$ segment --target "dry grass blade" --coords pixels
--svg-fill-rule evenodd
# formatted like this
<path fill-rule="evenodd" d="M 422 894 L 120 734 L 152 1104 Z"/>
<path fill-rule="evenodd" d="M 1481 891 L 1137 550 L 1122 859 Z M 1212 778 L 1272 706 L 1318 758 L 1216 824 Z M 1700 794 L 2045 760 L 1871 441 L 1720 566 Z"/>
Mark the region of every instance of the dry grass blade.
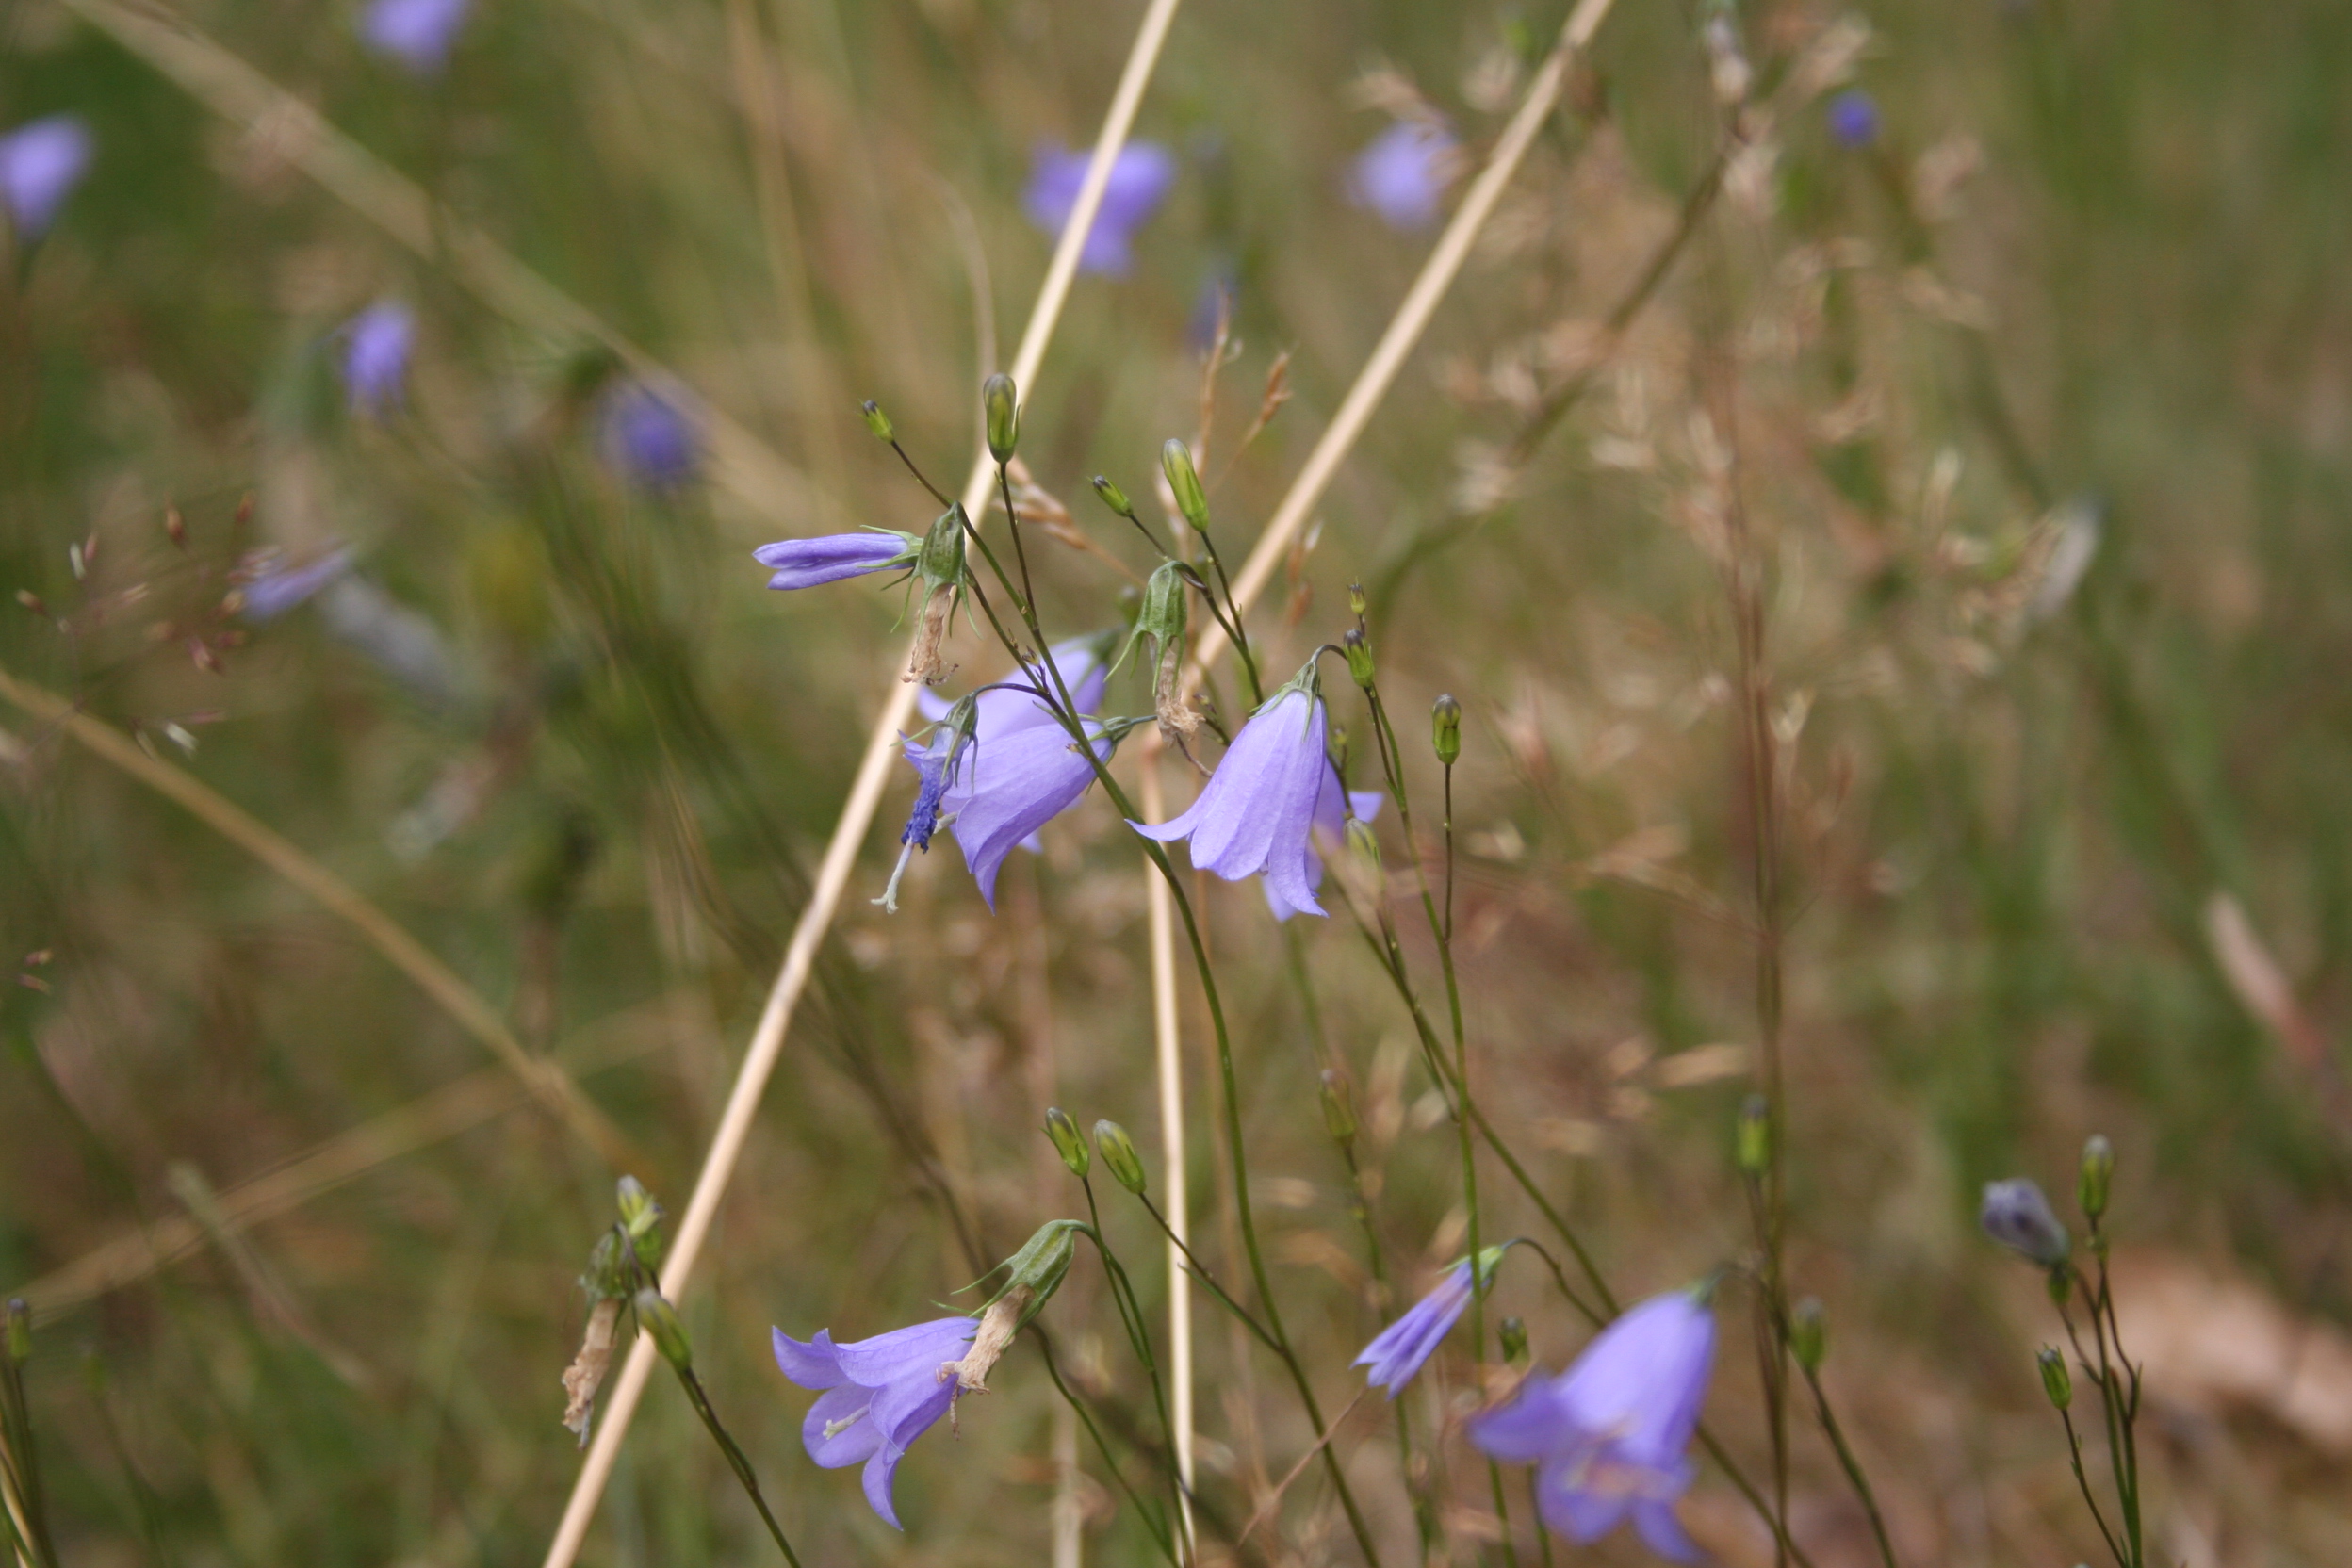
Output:
<path fill-rule="evenodd" d="M 459 1026 L 492 1052 L 538 1101 L 618 1169 L 637 1162 L 637 1153 L 624 1134 L 582 1096 L 562 1066 L 529 1053 L 486 1001 L 397 923 L 313 858 L 187 772 L 149 754 L 110 727 L 78 710 L 63 699 L 0 671 L 0 697 L 68 734 L 96 755 L 182 807 L 351 925 L 367 941 L 425 991 Z"/>
<path fill-rule="evenodd" d="M 441 265 L 487 304 L 526 329 L 554 337 L 584 337 L 604 345 L 645 379 L 681 387 L 683 380 L 498 244 L 435 204 L 425 191 L 322 119 L 316 110 L 179 18 L 131 8 L 111 0 L 62 0 L 68 8 L 106 33 L 225 120 L 247 130 L 267 129 L 308 177 L 426 261 Z M 769 512 L 832 512 L 808 478 L 748 431 L 703 400 L 698 400 L 715 479 L 749 505 Z"/>

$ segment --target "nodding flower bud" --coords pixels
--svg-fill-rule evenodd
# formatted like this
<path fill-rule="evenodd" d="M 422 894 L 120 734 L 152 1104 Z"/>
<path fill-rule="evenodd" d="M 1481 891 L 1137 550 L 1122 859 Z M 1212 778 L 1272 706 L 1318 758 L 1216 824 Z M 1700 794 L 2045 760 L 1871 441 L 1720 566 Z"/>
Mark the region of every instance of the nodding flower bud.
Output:
<path fill-rule="evenodd" d="M 2082 1157 L 2078 1191 L 2080 1204 L 2086 1217 L 2095 1223 L 2100 1219 L 2108 1207 L 2115 1159 L 2112 1144 L 2103 1135 L 2094 1135 L 2086 1141 Z"/>
<path fill-rule="evenodd" d="M 1093 1130 L 1095 1146 L 1103 1163 L 1117 1181 L 1131 1193 L 1140 1196 L 1146 1192 L 1147 1184 L 1142 1163 L 1130 1136 L 1122 1127 L 1107 1119 L 1097 1121 Z"/>
<path fill-rule="evenodd" d="M 917 571 L 933 590 L 960 585 L 965 566 L 965 513 L 958 503 L 940 514 L 927 531 L 916 558 Z"/>
<path fill-rule="evenodd" d="M 1044 1129 L 1065 1166 L 1075 1175 L 1083 1179 L 1088 1174 L 1091 1165 L 1091 1155 L 1084 1137 L 1073 1119 L 1058 1107 L 1049 1107 L 1044 1118 Z"/>
<path fill-rule="evenodd" d="M 1980 1213 L 1980 1225 L 1990 1238 L 2038 1266 L 2054 1271 L 2066 1261 L 2070 1251 L 2070 1236 L 2063 1224 L 2056 1217 L 2039 1185 L 2029 1179 L 2019 1178 L 1985 1184 Z"/>
<path fill-rule="evenodd" d="M 660 1227 L 664 1210 L 635 1177 L 625 1175 L 617 1183 L 616 1200 L 621 1221 L 640 1262 L 650 1268 L 658 1266 L 663 1250 L 663 1240 Z"/>
<path fill-rule="evenodd" d="M 1171 438 L 1164 444 L 1162 455 L 1163 470 L 1181 514 L 1188 524 L 1198 531 L 1205 528 L 1208 513 L 1204 490 L 1188 449 L 1181 439 Z"/>
<path fill-rule="evenodd" d="M 1133 516 L 1134 509 L 1123 490 L 1106 476 L 1097 474 L 1091 481 L 1092 485 L 1106 506 L 1120 516 Z"/>
<path fill-rule="evenodd" d="M 1328 1133 L 1336 1143 L 1349 1144 L 1356 1135 L 1358 1128 L 1347 1082 L 1335 1070 L 1326 1070 L 1320 1075 L 1320 1096 L 1323 1117 Z"/>
<path fill-rule="evenodd" d="M 2053 1347 L 2045 1346 L 2037 1353 L 2036 1359 L 2046 1395 L 2054 1408 L 2062 1412 L 2068 1410 L 2072 1399 L 2071 1374 L 2062 1352 Z"/>
<path fill-rule="evenodd" d="M 1738 1118 L 1735 1149 L 1736 1161 L 1740 1172 L 1749 1177 L 1761 1177 L 1770 1166 L 1771 1145 L 1770 1105 L 1761 1095 L 1752 1094 L 1743 1101 Z"/>
<path fill-rule="evenodd" d="M 11 1362 L 20 1364 L 29 1360 L 31 1352 L 30 1305 L 22 1298 L 10 1298 L 6 1303 L 6 1328 L 7 1353 Z"/>
<path fill-rule="evenodd" d="M 868 400 L 861 404 L 861 413 L 869 429 L 875 437 L 887 442 L 894 440 L 894 426 L 887 415 L 874 400 Z"/>
<path fill-rule="evenodd" d="M 1523 1319 L 1515 1316 L 1509 1316 L 1502 1319 L 1498 1327 L 1498 1337 L 1505 1363 L 1514 1366 L 1523 1365 L 1528 1358 L 1528 1345 L 1526 1326 Z"/>
<path fill-rule="evenodd" d="M 1343 635 L 1342 645 L 1350 675 L 1360 688 L 1367 692 L 1371 691 L 1375 683 L 1375 662 L 1367 640 L 1362 629 L 1350 629 Z"/>
<path fill-rule="evenodd" d="M 593 1301 L 618 1300 L 629 1295 L 633 1280 L 632 1272 L 624 1260 L 619 1234 L 608 1227 L 593 1249 L 587 1268 L 579 1282 Z"/>
<path fill-rule="evenodd" d="M 1015 384 L 1009 376 L 1000 373 L 989 376 L 982 387 L 987 441 L 992 458 L 1000 465 L 1007 463 L 1018 445 L 1020 415 Z"/>
<path fill-rule="evenodd" d="M 1827 1348 L 1825 1312 L 1818 1298 L 1806 1297 L 1795 1303 L 1791 1310 L 1789 1332 L 1790 1350 L 1801 1366 L 1809 1371 L 1819 1369 L 1825 1360 Z"/>
<path fill-rule="evenodd" d="M 692 1364 L 691 1346 L 684 1329 L 673 1307 L 658 1290 L 646 1287 L 636 1294 L 633 1304 L 639 1324 L 653 1339 L 659 1351 L 673 1367 L 681 1372 L 690 1371 Z"/>
<path fill-rule="evenodd" d="M 1450 694 L 1441 694 L 1432 705 L 1432 743 L 1435 753 L 1442 765 L 1450 768 L 1456 763 L 1461 753 L 1461 732 L 1462 708 L 1460 702 Z"/>
<path fill-rule="evenodd" d="M 1362 582 L 1350 582 L 1348 593 L 1348 601 L 1351 613 L 1360 621 L 1365 616 L 1368 607 L 1368 597 Z"/>
<path fill-rule="evenodd" d="M 1074 1257 L 1076 1233 L 1086 1229 L 1080 1221 L 1059 1218 L 1043 1224 L 1003 1266 L 1007 1278 L 988 1305 L 992 1307 L 1008 1298 L 1020 1297 L 1021 1304 L 1014 1329 L 1025 1325 L 1054 1294 L 1066 1276 Z"/>

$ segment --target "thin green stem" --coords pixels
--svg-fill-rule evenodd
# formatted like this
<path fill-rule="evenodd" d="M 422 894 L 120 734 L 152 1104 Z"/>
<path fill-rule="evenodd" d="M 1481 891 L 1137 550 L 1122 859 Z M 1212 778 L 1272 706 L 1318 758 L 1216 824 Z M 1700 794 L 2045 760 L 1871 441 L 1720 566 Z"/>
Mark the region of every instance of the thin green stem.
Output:
<path fill-rule="evenodd" d="M 1815 1369 L 1799 1362 L 1800 1370 L 1813 1396 L 1819 1420 L 1852 1487 L 1864 1507 L 1885 1568 L 1900 1568 L 1878 1502 L 1865 1474 L 1845 1437 Z M 1786 1337 L 1786 1324 L 1781 1331 Z"/>
<path fill-rule="evenodd" d="M 1146 1195 L 1136 1194 L 1138 1199 L 1164 1234 L 1182 1253 L 1190 1274 L 1207 1287 L 1217 1300 L 1231 1313 L 1257 1338 L 1269 1348 L 1281 1353 L 1281 1346 L 1266 1329 L 1219 1284 L 1206 1266 L 1177 1233 Z"/>
<path fill-rule="evenodd" d="M 2082 1460 L 2082 1443 L 2068 1410 L 2059 1411 L 2069 1444 L 2071 1467 L 2080 1490 L 2109 1549 L 2120 1568 L 2130 1568 L 2130 1562 L 2108 1524 L 2089 1480 Z"/>
<path fill-rule="evenodd" d="M 1086 1429 L 1119 1488 L 1135 1507 L 1162 1554 L 1174 1568 L 1183 1568 L 1162 1521 L 1156 1518 L 1127 1478 L 1086 1404 L 1067 1386 L 1050 1345 L 1041 1335 L 1036 1339 L 1054 1387 Z"/>
<path fill-rule="evenodd" d="M 792 1568 L 801 1568 L 800 1561 L 770 1509 L 749 1462 L 717 1416 L 697 1377 L 688 1365 L 674 1365 L 677 1375 L 698 1416 L 726 1457 L 738 1480 L 753 1503 L 772 1537 Z"/>
<path fill-rule="evenodd" d="M 1105 1240 L 1090 1179 L 1080 1177 L 1088 1206 L 1091 1225 L 1087 1233 L 1095 1245 L 1133 1350 L 1147 1372 L 1162 1432 L 1173 1452 L 1175 1429 L 1164 1383 L 1152 1348 L 1147 1322 L 1131 1279 Z M 1177 1517 L 1183 1515 L 1184 1478 L 1173 1463 L 1167 1468 Z"/>

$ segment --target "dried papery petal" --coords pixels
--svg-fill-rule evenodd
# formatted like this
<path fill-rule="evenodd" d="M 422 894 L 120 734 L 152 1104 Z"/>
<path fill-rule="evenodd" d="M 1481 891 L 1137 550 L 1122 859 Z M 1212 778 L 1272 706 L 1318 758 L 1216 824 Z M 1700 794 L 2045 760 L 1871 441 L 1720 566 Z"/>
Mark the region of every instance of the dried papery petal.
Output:
<path fill-rule="evenodd" d="M 584 1447 L 590 1434 L 596 1397 L 608 1372 L 615 1342 L 621 1302 L 613 1298 L 597 1301 L 592 1308 L 579 1352 L 561 1379 L 568 1396 L 563 1421 Z"/>

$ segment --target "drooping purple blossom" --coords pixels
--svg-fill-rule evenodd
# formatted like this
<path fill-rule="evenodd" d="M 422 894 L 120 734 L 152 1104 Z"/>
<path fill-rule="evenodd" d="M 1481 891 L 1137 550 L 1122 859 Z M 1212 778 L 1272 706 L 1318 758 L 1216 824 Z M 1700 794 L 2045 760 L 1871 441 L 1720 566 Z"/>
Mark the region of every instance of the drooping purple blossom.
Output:
<path fill-rule="evenodd" d="M 1367 1385 L 1385 1387 L 1392 1401 L 1416 1374 L 1466 1310 L 1472 1296 L 1472 1267 L 1466 1259 L 1446 1275 L 1440 1284 L 1394 1321 L 1368 1344 L 1352 1364 L 1368 1367 Z"/>
<path fill-rule="evenodd" d="M 302 604 L 345 574 L 352 565 L 353 556 L 347 547 L 337 545 L 300 564 L 288 564 L 283 557 L 262 557 L 249 562 L 243 569 L 241 615 L 249 621 L 266 624 Z"/>
<path fill-rule="evenodd" d="M 754 560 L 774 572 L 768 586 L 776 590 L 798 589 L 912 564 L 923 541 L 902 532 L 876 531 L 781 541 L 760 547 L 753 552 Z"/>
<path fill-rule="evenodd" d="M 1871 95 L 1861 89 L 1853 89 L 1838 94 L 1827 106 L 1826 116 L 1828 127 L 1834 139 L 1849 149 L 1866 148 L 1876 140 L 1881 127 L 1880 110 Z"/>
<path fill-rule="evenodd" d="M 77 115 L 61 113 L 32 121 L 0 137 L 0 198 L 19 237 L 29 240 L 44 233 L 86 172 L 93 153 L 93 140 L 86 122 Z"/>
<path fill-rule="evenodd" d="M 1133 235 L 1153 215 L 1174 184 L 1178 161 L 1167 148 L 1149 141 L 1127 142 L 1113 162 L 1093 225 L 1083 243 L 1079 264 L 1082 270 L 1119 277 L 1131 270 Z M 1033 224 L 1050 236 L 1058 236 L 1073 212 L 1091 156 L 1047 141 L 1035 148 L 1031 177 L 1022 194 L 1023 210 Z"/>
<path fill-rule="evenodd" d="M 376 52 L 396 59 L 416 75 L 436 75 L 445 66 L 469 9 L 472 0 L 374 0 L 363 18 L 361 31 L 364 41 Z"/>
<path fill-rule="evenodd" d="M 1343 841 L 1348 814 L 1368 823 L 1376 819 L 1385 797 L 1380 792 L 1344 791 L 1335 769 L 1328 769 L 1316 804 L 1311 829 L 1308 877 L 1309 887 L 1319 890 L 1324 868 L 1322 858 L 1328 847 L 1336 848 Z M 1278 921 L 1286 921 L 1299 910 L 1281 898 L 1269 877 L 1260 881 L 1270 911 Z"/>
<path fill-rule="evenodd" d="M 1651 1549 L 1677 1561 L 1698 1561 L 1701 1556 L 1675 1518 L 1674 1505 L 1694 1474 L 1686 1452 L 1701 1414 L 1711 1370 L 1715 1329 L 1711 1311 L 1690 1292 L 1674 1292 L 1641 1302 L 1609 1324 L 1562 1375 L 1530 1378 L 1511 1402 L 1471 1420 L 1466 1430 L 1474 1446 L 1499 1462 L 1536 1463 L 1539 1510 L 1548 1528 L 1580 1544 L 1594 1542 L 1629 1518 Z"/>
<path fill-rule="evenodd" d="M 1024 676 L 1017 674 L 976 694 L 975 743 L 1031 725 L 1056 723 L 1052 710 Z M 1109 676 L 1099 639 L 1086 637 L 1052 645 L 1053 663 L 1082 716 L 1094 716 L 1099 710 Z M 935 724 L 948 717 L 953 702 L 927 688 L 918 688 L 914 699 L 924 719 Z M 1037 678 L 1053 689 L 1052 675 L 1040 671 Z"/>
<path fill-rule="evenodd" d="M 373 302 L 346 324 L 340 366 L 350 405 L 352 411 L 378 416 L 403 402 L 406 371 L 414 341 L 416 322 L 413 310 L 401 301 L 387 299 Z"/>
<path fill-rule="evenodd" d="M 693 480 L 700 464 L 699 437 L 694 419 L 678 400 L 647 383 L 631 380 L 615 385 L 605 398 L 602 419 L 602 449 L 607 461 L 632 482 L 648 490 L 662 491 L 677 489 Z"/>
<path fill-rule="evenodd" d="M 1983 1194 L 1979 1223 L 1989 1237 L 2040 1266 L 2051 1269 L 2065 1263 L 2070 1252 L 2070 1236 L 2037 1184 L 2025 1177 L 1985 1184 Z"/>
<path fill-rule="evenodd" d="M 1450 131 L 1441 123 L 1400 119 L 1359 153 L 1350 171 L 1347 188 L 1351 202 L 1374 213 L 1393 229 L 1410 231 L 1427 228 L 1436 220 L 1458 145 Z"/>
<path fill-rule="evenodd" d="M 1191 808 L 1158 825 L 1130 822 L 1141 835 L 1164 842 L 1188 839 L 1192 864 L 1230 881 L 1265 874 L 1269 895 L 1292 909 L 1320 915 L 1326 913 L 1315 899 L 1311 840 L 1324 782 L 1331 771 L 1327 753 L 1327 715 L 1321 697 L 1301 681 L 1285 688 L 1263 705 L 1241 729 Z"/>
<path fill-rule="evenodd" d="M 892 1503 L 894 1472 L 910 1444 L 949 1411 L 959 1386 L 954 1375 L 941 1379 L 940 1367 L 962 1358 L 977 1329 L 974 1318 L 952 1317 L 914 1325 L 865 1340 L 837 1345 L 824 1329 L 809 1343 L 796 1342 L 778 1329 L 772 1331 L 773 1354 L 785 1376 L 803 1388 L 823 1391 L 803 1422 L 804 1446 L 820 1467 L 837 1468 L 862 1462 L 864 1494 L 876 1513 L 894 1528 L 903 1528 Z"/>

